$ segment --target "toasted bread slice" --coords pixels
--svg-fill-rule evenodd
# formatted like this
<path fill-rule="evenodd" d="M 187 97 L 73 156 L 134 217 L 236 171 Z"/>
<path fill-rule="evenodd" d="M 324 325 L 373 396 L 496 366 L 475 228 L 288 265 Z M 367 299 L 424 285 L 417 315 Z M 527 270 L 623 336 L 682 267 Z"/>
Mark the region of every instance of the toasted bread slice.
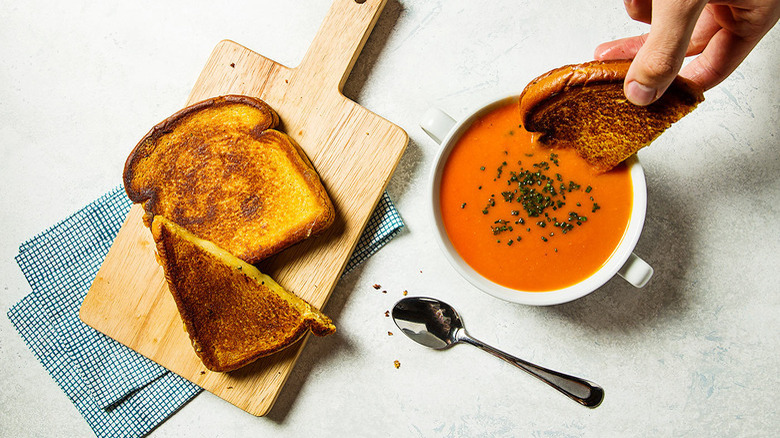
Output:
<path fill-rule="evenodd" d="M 207 368 L 213 371 L 231 371 L 289 346 L 309 330 L 320 336 L 331 334 L 336 330 L 330 319 L 304 300 L 285 290 L 271 278 L 211 242 L 201 239 L 162 216 L 154 216 L 152 230 L 160 263 L 163 267 L 168 284 L 195 351 Z"/>
<path fill-rule="evenodd" d="M 124 183 L 129 199 L 142 204 L 146 212 L 144 220 L 148 226 L 155 215 L 163 215 L 202 238 L 211 241 L 247 262 L 254 263 L 327 228 L 334 220 L 333 206 L 315 170 L 303 151 L 289 136 L 272 128 L 278 125 L 279 118 L 272 108 L 260 100 L 244 96 L 223 96 L 198 103 L 184 109 L 157 125 L 140 141 L 126 161 L 124 172 Z"/>
<path fill-rule="evenodd" d="M 648 106 L 637 106 L 627 101 L 623 92 L 623 83 L 630 64 L 629 60 L 594 62 L 576 65 L 570 65 L 555 69 L 533 80 L 521 94 L 519 105 L 523 125 L 527 131 L 542 133 L 539 140 L 542 144 L 574 147 L 583 158 L 598 171 L 606 172 L 653 141 L 672 124 L 691 112 L 704 99 L 702 91 L 690 81 L 678 77 L 659 100 Z"/>

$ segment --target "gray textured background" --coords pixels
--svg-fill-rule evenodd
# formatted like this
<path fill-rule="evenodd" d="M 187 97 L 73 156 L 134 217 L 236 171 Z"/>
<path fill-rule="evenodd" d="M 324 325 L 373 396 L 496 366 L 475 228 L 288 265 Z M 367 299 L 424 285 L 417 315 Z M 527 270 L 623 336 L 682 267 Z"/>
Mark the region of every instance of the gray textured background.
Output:
<path fill-rule="evenodd" d="M 639 155 L 648 179 L 648 216 L 636 252 L 655 267 L 655 276 L 645 289 L 636 290 L 617 277 L 584 299 L 555 307 L 535 308 L 505 303 L 475 290 L 452 270 L 435 244 L 424 210 L 426 179 L 437 146 L 418 128 L 418 119 L 429 106 L 438 106 L 458 119 L 491 98 L 520 92 L 530 79 L 556 66 L 590 60 L 598 43 L 647 31 L 647 26 L 629 21 L 620 1 L 389 1 L 345 87 L 344 94 L 407 130 L 411 141 L 388 188 L 408 226 L 405 232 L 339 284 L 325 310 L 339 325 L 338 335 L 310 341 L 269 417 L 254 417 L 205 392 L 153 432 L 154 437 L 203 436 L 537 436 L 769 436 L 780 428 L 776 396 L 779 381 L 780 239 L 780 105 L 780 33 L 776 27 L 728 80 L 706 94 L 706 102 Z M 216 42 L 227 37 L 290 67 L 299 63 L 329 6 L 326 0 L 290 2 L 108 2 L 14 2 L 0 1 L 0 230 L 0 299 L 2 314 L 29 291 L 13 260 L 19 244 L 120 183 L 123 161 L 136 142 L 153 125 L 180 108 Z M 597 410 L 584 409 L 518 370 L 466 345 L 444 352 L 428 351 L 402 337 L 384 314 L 405 290 L 412 295 L 436 295 L 457 306 L 474 336 L 537 363 L 592 379 L 606 388 L 606 400 Z M 0 436 L 90 436 L 90 430 L 3 316 L 0 320 Z M 371 288 L 377 282 L 388 294 Z"/>

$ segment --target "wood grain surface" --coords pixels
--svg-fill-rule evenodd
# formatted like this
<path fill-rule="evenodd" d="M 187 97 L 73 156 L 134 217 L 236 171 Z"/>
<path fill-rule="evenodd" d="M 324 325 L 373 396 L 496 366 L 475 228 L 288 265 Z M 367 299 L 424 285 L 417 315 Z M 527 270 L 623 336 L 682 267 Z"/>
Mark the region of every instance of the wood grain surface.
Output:
<path fill-rule="evenodd" d="M 222 41 L 215 47 L 192 91 L 187 104 L 226 94 L 250 95 L 265 100 L 279 113 L 283 129 L 299 143 L 313 163 L 333 201 L 337 214 L 334 225 L 323 234 L 290 248 L 260 264 L 260 269 L 273 277 L 283 286 L 320 308 L 325 305 L 408 142 L 407 134 L 400 128 L 343 96 L 342 87 L 383 7 L 386 0 L 335 0 L 301 64 L 295 68 L 284 67 L 232 41 Z M 246 411 L 262 417 L 271 409 L 307 340 L 231 373 L 216 373 L 206 370 L 193 351 L 155 255 L 151 233 L 142 223 L 143 209 L 138 205 L 133 205 L 80 309 L 80 317 L 87 324 Z"/>

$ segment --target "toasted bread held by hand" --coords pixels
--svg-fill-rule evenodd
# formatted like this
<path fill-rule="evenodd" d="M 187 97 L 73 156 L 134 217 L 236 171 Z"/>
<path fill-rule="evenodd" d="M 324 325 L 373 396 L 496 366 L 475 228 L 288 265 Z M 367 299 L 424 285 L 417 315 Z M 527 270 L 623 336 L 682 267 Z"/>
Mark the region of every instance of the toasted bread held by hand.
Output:
<path fill-rule="evenodd" d="M 631 60 L 614 61 L 595 61 L 577 65 L 570 65 L 555 69 L 533 80 L 520 95 L 520 111 L 523 125 L 527 131 L 542 133 L 539 140 L 542 144 L 574 147 L 583 158 L 598 171 L 604 172 L 609 170 L 655 140 L 666 129 L 691 111 L 704 99 L 702 91 L 690 81 L 677 77 L 660 99 L 649 106 L 638 106 L 627 101 L 623 92 L 623 84 Z"/>
<path fill-rule="evenodd" d="M 156 126 L 140 141 L 126 161 L 124 172 L 125 189 L 131 201 L 143 204 L 145 211 L 144 221 L 149 226 L 154 215 L 163 215 L 202 238 L 213 242 L 247 262 L 254 263 L 327 228 L 335 217 L 333 206 L 315 170 L 303 151 L 288 135 L 273 129 L 280 121 L 272 108 L 260 100 L 245 96 L 224 96 L 197 103 L 178 112 Z"/>
<path fill-rule="evenodd" d="M 195 351 L 208 369 L 221 372 L 231 371 L 289 346 L 309 330 L 320 336 L 331 334 L 336 330 L 330 319 L 304 300 L 285 290 L 268 276 L 209 241 L 201 239 L 162 216 L 155 216 L 152 225 L 152 233 L 156 244 L 158 256 L 170 289 Z"/>

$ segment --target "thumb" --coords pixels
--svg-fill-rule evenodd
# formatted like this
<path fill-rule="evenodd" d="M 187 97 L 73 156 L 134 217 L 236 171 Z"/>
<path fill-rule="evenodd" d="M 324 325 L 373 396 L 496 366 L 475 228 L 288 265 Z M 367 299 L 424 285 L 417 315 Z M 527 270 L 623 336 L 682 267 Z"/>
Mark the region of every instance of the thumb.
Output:
<path fill-rule="evenodd" d="M 648 105 L 658 99 L 667 89 L 679 72 L 697 20 L 708 0 L 686 0 L 680 1 L 656 0 L 653 4 L 650 32 L 645 42 L 637 53 L 627 73 L 624 85 L 624 92 L 628 100 L 637 105 Z"/>

